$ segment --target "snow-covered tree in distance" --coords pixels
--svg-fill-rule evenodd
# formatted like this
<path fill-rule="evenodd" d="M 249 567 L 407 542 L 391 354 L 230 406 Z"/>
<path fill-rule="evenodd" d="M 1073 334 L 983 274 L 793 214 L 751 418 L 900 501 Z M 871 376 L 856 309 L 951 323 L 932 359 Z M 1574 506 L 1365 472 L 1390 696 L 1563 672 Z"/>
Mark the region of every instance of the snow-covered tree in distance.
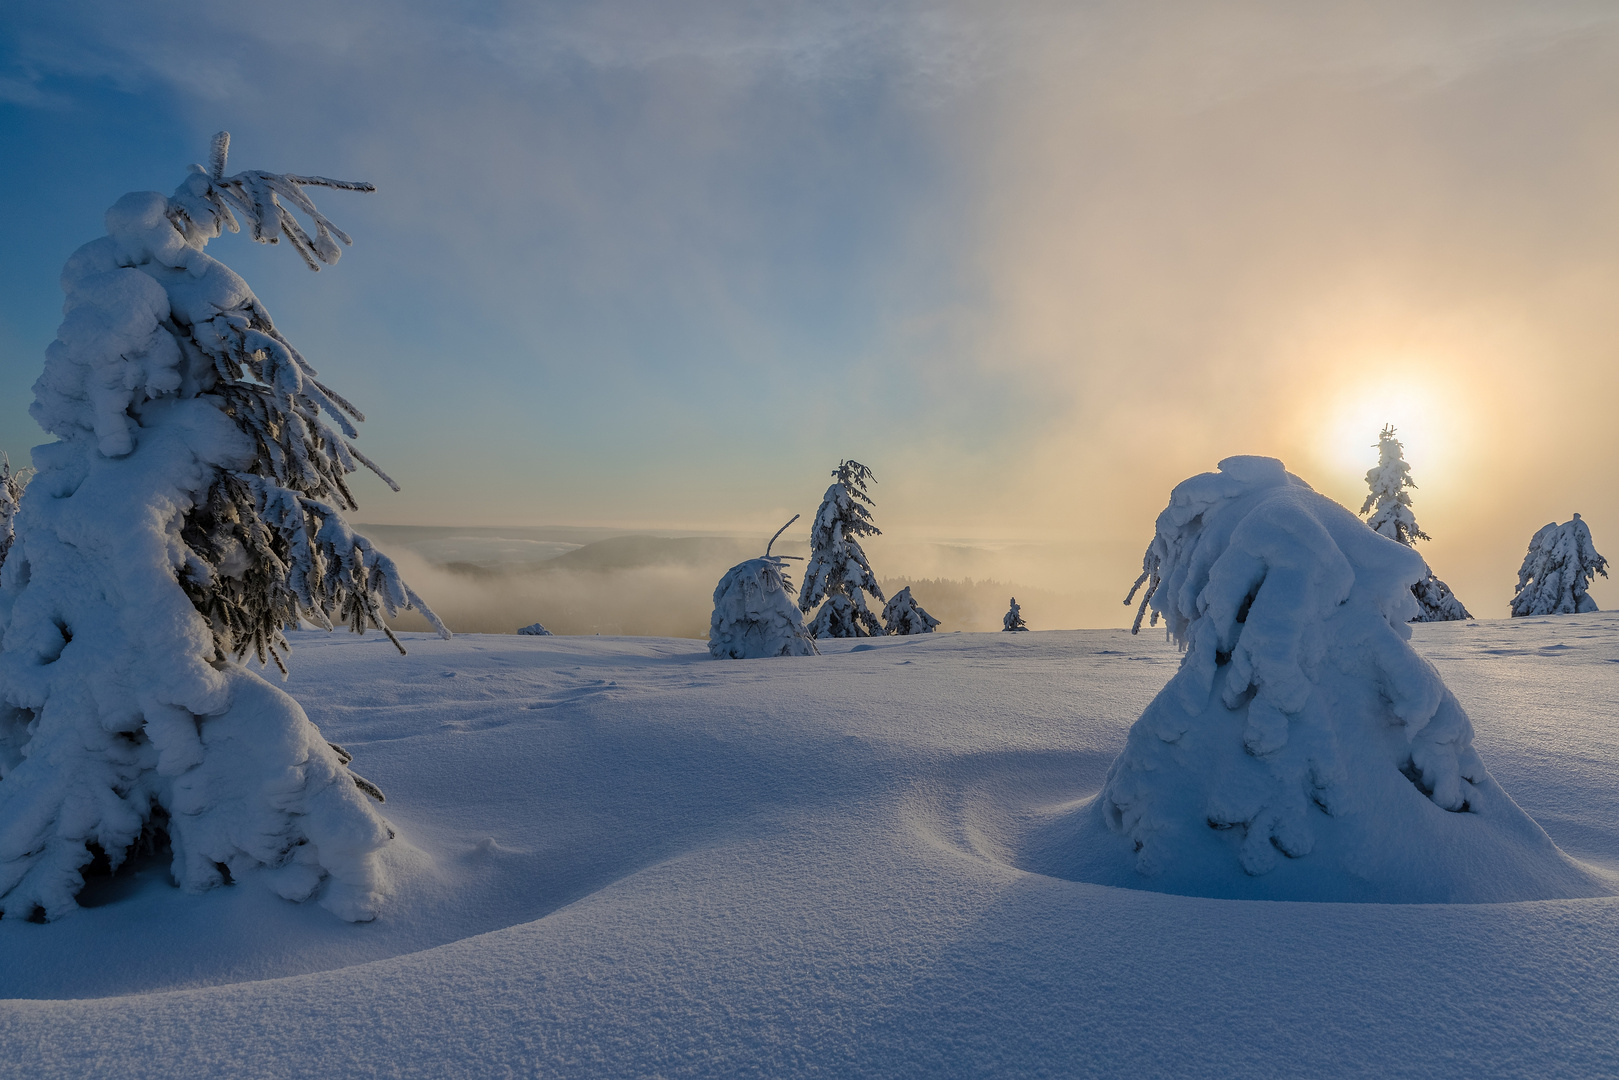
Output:
<path fill-rule="evenodd" d="M 1578 512 L 1565 524 L 1548 523 L 1534 534 L 1520 570 L 1518 585 L 1510 607 L 1512 617 L 1579 613 L 1597 611 L 1598 607 L 1586 590 L 1597 574 L 1607 577 L 1607 560 L 1595 550 L 1590 531 Z"/>
<path fill-rule="evenodd" d="M 382 793 L 348 769 L 349 754 L 324 740 L 294 699 L 244 666 L 246 656 L 283 665 L 284 627 L 298 620 L 388 631 L 383 617 L 413 607 L 448 636 L 386 558 L 340 516 L 356 504 L 344 477 L 369 461 L 350 444 L 360 413 L 320 381 L 239 276 L 204 252 L 207 242 L 244 222 L 257 242 L 287 241 L 313 270 L 336 261 L 348 238 L 314 207 L 304 188 L 370 191 L 371 185 L 254 171 L 225 175 L 228 135 L 215 138 L 210 170 L 196 166 L 170 199 L 152 191 L 126 194 L 105 214 L 108 235 L 76 250 L 63 270 L 64 318 L 35 389 L 31 414 L 56 441 L 33 450 L 36 467 L 0 586 L 0 908 L 6 916 L 56 918 L 74 910 L 86 863 L 117 866 L 136 842 L 168 836 L 174 880 L 190 891 L 255 877 L 289 900 L 315 899 L 345 920 L 374 917 L 386 888 L 379 855 L 394 833 L 371 805 Z"/>
<path fill-rule="evenodd" d="M 12 545 L 15 531 L 14 518 L 20 506 L 21 496 L 31 470 L 26 469 L 13 473 L 7 454 L 0 453 L 0 567 L 2 567 Z"/>
<path fill-rule="evenodd" d="M 519 635 L 532 636 L 553 636 L 551 631 L 546 628 L 539 622 L 536 622 L 520 628 L 515 632 Z"/>
<path fill-rule="evenodd" d="M 1028 627 L 1021 616 L 1021 609 L 1014 597 L 1009 600 L 1010 608 L 1003 618 L 1003 632 L 1028 631 Z"/>
<path fill-rule="evenodd" d="M 1435 669 L 1408 644 L 1416 603 L 1410 589 L 1426 569 L 1416 552 L 1366 528 L 1357 516 L 1311 489 L 1274 458 L 1236 457 L 1175 487 L 1144 559 L 1145 602 L 1185 653 L 1178 671 L 1135 723 L 1098 796 L 1029 840 L 1025 868 L 1106 884 L 1193 895 L 1250 899 L 1391 902 L 1494 902 L 1613 894 L 1613 886 L 1564 855 L 1495 782 L 1473 748 L 1470 721 Z"/>
<path fill-rule="evenodd" d="M 940 622 L 919 605 L 913 597 L 910 586 L 906 586 L 888 600 L 882 614 L 886 634 L 904 636 L 933 633 Z"/>
<path fill-rule="evenodd" d="M 817 650 L 805 626 L 801 611 L 792 599 L 793 586 L 785 571 L 785 560 L 796 557 L 771 555 L 775 540 L 799 518 L 797 514 L 772 537 L 763 556 L 740 563 L 726 572 L 714 590 L 709 643 L 710 655 L 716 659 L 745 659 L 816 654 Z"/>
<path fill-rule="evenodd" d="M 859 541 L 859 537 L 881 535 L 872 518 L 867 483 L 876 481 L 870 469 L 857 461 L 842 461 L 832 475 L 836 481 L 827 490 L 813 524 L 811 534 L 811 554 L 798 604 L 804 614 L 818 603 L 823 604 L 810 624 L 810 632 L 817 638 L 841 638 L 879 636 L 883 630 L 864 599 L 867 592 L 880 603 L 885 598 Z"/>
<path fill-rule="evenodd" d="M 1416 541 L 1432 539 L 1417 525 L 1408 489 L 1417 487 L 1410 476 L 1409 466 L 1403 458 L 1403 444 L 1398 440 L 1393 425 L 1386 425 L 1381 432 L 1379 442 L 1379 464 L 1365 474 L 1369 491 L 1360 512 L 1374 531 L 1409 547 L 1414 547 Z M 1429 622 L 1466 620 L 1473 617 L 1445 583 L 1437 578 L 1429 567 L 1424 578 L 1413 586 L 1413 594 L 1418 601 L 1419 613 L 1412 621 Z"/>

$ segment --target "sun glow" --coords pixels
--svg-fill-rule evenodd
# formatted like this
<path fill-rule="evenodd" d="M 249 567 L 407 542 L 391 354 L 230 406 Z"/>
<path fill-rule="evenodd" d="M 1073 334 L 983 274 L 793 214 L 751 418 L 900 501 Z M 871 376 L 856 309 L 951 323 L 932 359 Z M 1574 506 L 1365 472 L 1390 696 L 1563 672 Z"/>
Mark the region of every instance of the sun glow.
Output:
<path fill-rule="evenodd" d="M 1378 460 L 1377 439 L 1384 425 L 1393 425 L 1418 484 L 1426 488 L 1451 484 L 1466 456 L 1470 439 L 1471 395 L 1454 381 L 1413 364 L 1372 373 L 1352 382 L 1344 379 L 1326 390 L 1314 412 L 1321 424 L 1311 435 L 1312 453 L 1319 466 L 1329 470 L 1337 484 L 1356 484 Z"/>

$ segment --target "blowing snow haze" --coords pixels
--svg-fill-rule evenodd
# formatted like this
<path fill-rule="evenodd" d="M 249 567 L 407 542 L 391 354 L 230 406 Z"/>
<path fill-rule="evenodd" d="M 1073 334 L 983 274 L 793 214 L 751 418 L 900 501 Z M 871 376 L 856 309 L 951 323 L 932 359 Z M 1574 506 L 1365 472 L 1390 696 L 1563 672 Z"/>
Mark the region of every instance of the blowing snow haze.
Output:
<path fill-rule="evenodd" d="M 341 212 L 356 246 L 318 276 L 238 235 L 215 241 L 319 370 L 369 408 L 361 448 L 404 486 L 361 482 L 359 520 L 474 535 L 468 525 L 594 523 L 622 536 L 738 538 L 737 553 L 813 504 L 834 462 L 855 457 L 877 471 L 878 576 L 906 580 L 937 615 L 925 578 L 1013 584 L 1032 626 L 1118 625 L 1164 490 L 1234 453 L 1273 455 L 1341 505 L 1358 506 L 1383 424 L 1404 440 L 1429 562 L 1476 616 L 1504 617 L 1529 536 L 1580 511 L 1600 546 L 1619 531 L 1608 475 L 1619 434 L 1599 413 L 1619 388 L 1619 8 L 1601 2 L 1223 3 L 1171 8 L 1135 3 L 652 3 L 465 5 L 289 2 L 271 8 L 85 1 L 11 4 L 0 15 L 0 196 L 10 209 L 0 253 L 0 447 L 20 466 L 41 437 L 25 406 L 61 313 L 56 274 L 73 248 L 105 231 L 99 213 L 127 190 L 170 190 L 178 166 L 204 158 L 212 132 L 229 129 L 244 168 L 282 163 L 379 187 Z M 551 541 L 507 529 L 497 561 L 411 541 L 453 626 L 509 629 L 547 616 L 542 596 L 561 597 L 559 622 L 698 633 L 720 546 L 645 565 L 569 570 Z M 959 566 L 934 549 L 953 537 L 976 538 Z"/>

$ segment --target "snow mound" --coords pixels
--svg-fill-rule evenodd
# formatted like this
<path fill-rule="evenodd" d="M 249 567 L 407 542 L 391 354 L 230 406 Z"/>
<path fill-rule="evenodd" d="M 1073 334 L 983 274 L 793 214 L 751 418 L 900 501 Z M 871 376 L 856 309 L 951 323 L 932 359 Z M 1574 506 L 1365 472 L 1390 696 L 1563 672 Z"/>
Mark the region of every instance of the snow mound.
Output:
<path fill-rule="evenodd" d="M 792 598 L 792 585 L 783 572 L 782 557 L 767 555 L 745 561 L 729 569 L 715 588 L 709 642 L 709 653 L 716 659 L 740 659 L 812 655 L 817 650 L 804 625 L 802 614 Z"/>
<path fill-rule="evenodd" d="M 1587 589 L 1597 573 L 1607 576 L 1607 560 L 1595 550 L 1590 531 L 1578 512 L 1565 524 L 1548 523 L 1532 537 L 1520 571 L 1517 589 L 1511 603 L 1512 617 L 1585 613 L 1599 610 Z"/>
<path fill-rule="evenodd" d="M 1326 901 L 1485 902 L 1611 895 L 1603 880 L 1566 856 L 1494 781 L 1474 750 L 1471 722 L 1434 668 L 1407 644 L 1416 604 L 1410 587 L 1427 573 L 1420 556 L 1382 536 L 1269 458 L 1234 457 L 1176 487 L 1143 564 L 1147 604 L 1185 653 L 1180 669 L 1136 722 L 1099 795 L 1030 835 L 1020 858 L 1026 868 L 1085 881 L 1189 895 Z"/>

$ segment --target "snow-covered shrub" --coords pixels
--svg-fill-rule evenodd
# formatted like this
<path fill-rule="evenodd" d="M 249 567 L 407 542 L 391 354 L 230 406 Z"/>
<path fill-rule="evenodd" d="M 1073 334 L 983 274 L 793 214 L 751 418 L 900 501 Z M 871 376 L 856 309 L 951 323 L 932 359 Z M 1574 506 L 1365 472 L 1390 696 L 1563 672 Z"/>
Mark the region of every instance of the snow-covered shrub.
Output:
<path fill-rule="evenodd" d="M 1178 485 L 1160 516 L 1135 589 L 1185 653 L 1180 669 L 1135 723 L 1082 827 L 1091 840 L 1068 838 L 1089 879 L 1190 894 L 1328 900 L 1481 900 L 1606 892 L 1556 848 L 1497 786 L 1473 749 L 1471 723 L 1434 669 L 1407 644 L 1416 604 L 1411 589 L 1426 569 L 1416 552 L 1377 533 L 1269 458 L 1235 457 Z"/>
<path fill-rule="evenodd" d="M 520 635 L 539 636 L 553 636 L 551 632 L 538 622 L 534 623 L 520 628 L 515 632 Z"/>
<path fill-rule="evenodd" d="M 905 636 L 932 633 L 941 621 L 932 616 L 915 601 L 910 587 L 906 586 L 888 600 L 882 614 L 886 634 Z"/>
<path fill-rule="evenodd" d="M 827 490 L 812 526 L 810 560 L 806 567 L 804 587 L 799 599 L 799 609 L 806 614 L 817 604 L 826 601 L 811 623 L 811 631 L 817 638 L 878 636 L 883 630 L 866 603 L 866 592 L 880 602 L 885 599 L 858 538 L 881 534 L 871 518 L 867 481 L 875 482 L 871 470 L 857 461 L 842 461 L 832 475 L 836 480 Z"/>
<path fill-rule="evenodd" d="M 0 567 L 2 567 L 12 545 L 15 529 L 14 518 L 19 508 L 22 494 L 27 478 L 25 474 L 31 470 L 23 470 L 13 473 L 7 456 L 0 452 Z"/>
<path fill-rule="evenodd" d="M 1533 535 L 1519 573 L 1517 590 L 1511 602 L 1512 617 L 1579 613 L 1599 610 L 1587 590 L 1596 573 L 1606 577 L 1607 560 L 1595 550 L 1590 531 L 1578 512 L 1565 524 L 1548 523 Z"/>
<path fill-rule="evenodd" d="M 799 608 L 792 600 L 793 586 L 785 571 L 785 560 L 791 557 L 771 555 L 774 541 L 799 517 L 795 515 L 771 540 L 763 557 L 743 561 L 726 572 L 714 590 L 709 642 L 709 651 L 715 659 L 744 659 L 815 654 L 816 650 Z"/>
<path fill-rule="evenodd" d="M 1029 629 L 1021 616 L 1021 609 L 1014 596 L 1009 602 L 1009 610 L 1003 617 L 1003 632 L 1027 631 Z"/>
<path fill-rule="evenodd" d="M 371 190 L 370 185 L 253 171 L 224 175 L 228 137 L 216 136 L 210 171 L 195 166 L 171 199 L 150 191 L 125 194 L 106 214 L 107 235 L 76 250 L 63 270 L 64 316 L 29 411 L 56 441 L 35 449 L 32 481 L 0 591 L 0 910 L 10 917 L 58 917 L 74 909 L 83 867 L 100 853 L 115 868 L 134 844 L 164 831 L 172 845 L 174 879 L 190 891 L 256 876 L 289 900 L 312 898 L 347 920 L 374 917 L 384 889 L 377 856 L 393 832 L 370 804 L 381 792 L 348 770 L 349 755 L 327 743 L 293 699 L 242 665 L 247 654 L 282 665 L 286 628 L 302 618 L 318 626 L 385 627 L 382 616 L 413 607 L 438 624 L 384 555 L 348 528 L 340 513 L 356 506 L 345 476 L 369 462 L 349 443 L 361 414 L 322 383 L 239 276 L 203 251 L 209 240 L 244 221 L 255 241 L 289 243 L 312 268 L 335 262 L 347 237 L 316 210 L 304 187 Z"/>
<path fill-rule="evenodd" d="M 1393 426 L 1385 426 L 1379 436 L 1379 464 L 1365 474 L 1369 492 L 1360 512 L 1374 531 L 1413 548 L 1416 541 L 1432 539 L 1417 525 L 1407 489 L 1416 487 L 1403 456 L 1403 444 L 1396 438 Z M 1419 611 L 1412 621 L 1425 622 L 1465 620 L 1473 617 L 1444 582 L 1436 577 L 1429 567 L 1423 579 L 1413 586 L 1413 593 L 1419 604 Z"/>

